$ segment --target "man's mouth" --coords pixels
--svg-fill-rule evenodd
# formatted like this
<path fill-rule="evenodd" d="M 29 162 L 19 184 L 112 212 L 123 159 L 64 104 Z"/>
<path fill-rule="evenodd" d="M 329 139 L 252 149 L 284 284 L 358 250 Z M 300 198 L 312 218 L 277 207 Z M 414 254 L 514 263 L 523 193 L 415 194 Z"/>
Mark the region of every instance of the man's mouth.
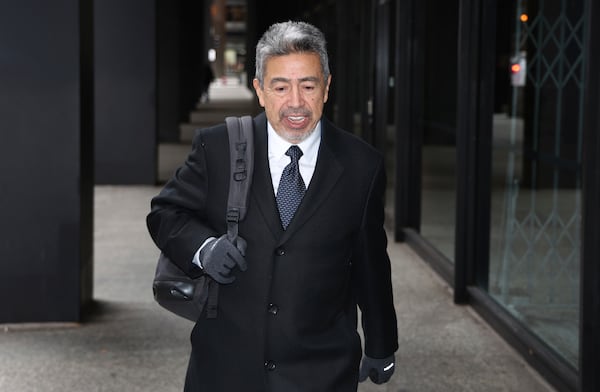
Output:
<path fill-rule="evenodd" d="M 303 116 L 288 116 L 289 121 L 297 123 L 301 122 L 307 117 Z"/>
<path fill-rule="evenodd" d="M 305 116 L 285 116 L 284 119 L 285 125 L 286 123 L 286 128 L 293 130 L 302 130 L 308 126 L 309 124 L 309 117 Z"/>
<path fill-rule="evenodd" d="M 302 130 L 309 125 L 311 116 L 309 112 L 295 112 L 290 111 L 282 113 L 282 120 L 286 123 L 286 127 L 292 129 Z"/>

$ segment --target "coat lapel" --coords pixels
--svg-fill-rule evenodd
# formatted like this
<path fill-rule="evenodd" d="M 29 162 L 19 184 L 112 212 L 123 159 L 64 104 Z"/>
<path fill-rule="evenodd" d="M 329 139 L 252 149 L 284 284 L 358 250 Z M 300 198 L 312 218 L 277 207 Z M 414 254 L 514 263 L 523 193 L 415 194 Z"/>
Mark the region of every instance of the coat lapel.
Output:
<path fill-rule="evenodd" d="M 307 221 L 318 209 L 322 203 L 326 200 L 330 193 L 334 188 L 344 169 L 342 165 L 337 159 L 332 149 L 331 132 L 327 120 L 322 120 L 322 135 L 315 170 L 309 186 L 305 195 L 295 215 L 287 229 L 282 236 L 281 241 L 285 241 Z"/>
<path fill-rule="evenodd" d="M 267 124 L 264 112 L 254 119 L 255 152 L 254 155 L 255 163 L 253 181 L 251 188 L 252 201 L 257 205 L 269 229 L 275 238 L 280 237 L 283 231 L 278 212 L 273 188 L 268 159 Z"/>

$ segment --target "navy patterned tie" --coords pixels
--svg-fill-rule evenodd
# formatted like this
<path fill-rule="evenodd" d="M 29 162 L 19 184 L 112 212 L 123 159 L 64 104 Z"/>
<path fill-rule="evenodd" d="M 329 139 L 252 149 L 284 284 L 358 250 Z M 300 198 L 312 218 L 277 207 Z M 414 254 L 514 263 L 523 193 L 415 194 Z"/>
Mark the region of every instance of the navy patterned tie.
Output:
<path fill-rule="evenodd" d="M 306 188 L 303 180 L 300 174 L 299 169 L 298 161 L 303 154 L 301 150 L 298 146 L 294 145 L 287 150 L 286 155 L 291 156 L 291 162 L 285 167 L 281 176 L 276 198 L 282 224 L 283 228 L 286 229 L 295 213 L 304 195 Z"/>

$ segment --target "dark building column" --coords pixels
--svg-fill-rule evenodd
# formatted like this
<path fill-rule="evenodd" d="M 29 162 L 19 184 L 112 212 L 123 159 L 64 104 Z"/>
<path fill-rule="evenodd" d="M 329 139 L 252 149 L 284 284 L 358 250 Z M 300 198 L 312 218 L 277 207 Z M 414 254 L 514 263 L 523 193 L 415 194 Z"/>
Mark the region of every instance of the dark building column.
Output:
<path fill-rule="evenodd" d="M 584 131 L 583 159 L 583 207 L 582 224 L 583 236 L 580 272 L 580 302 L 579 371 L 578 391 L 600 391 L 600 373 L 597 368 L 600 361 L 600 265 L 598 261 L 600 257 L 600 229 L 598 223 L 600 219 L 600 157 L 600 102 L 600 75 L 597 70 L 600 66 L 600 5 L 597 1 L 586 0 L 585 43 L 586 61 L 584 83 L 583 127 Z"/>
<path fill-rule="evenodd" d="M 188 122 L 190 111 L 194 110 L 201 96 L 203 80 L 206 75 L 204 65 L 208 63 L 208 48 L 205 47 L 206 38 L 209 33 L 209 26 L 205 16 L 209 11 L 207 1 L 198 1 L 192 2 L 186 1 L 182 1 L 180 6 L 179 41 L 179 66 L 180 102 L 179 113 L 181 122 Z M 213 71 L 217 68 L 213 66 Z"/>
<path fill-rule="evenodd" d="M 389 59 L 390 53 L 391 25 L 390 20 L 393 15 L 390 1 L 379 1 L 375 6 L 375 12 L 374 12 L 376 24 L 375 32 L 375 49 L 374 58 L 375 60 L 373 110 L 373 132 L 367 140 L 384 154 L 387 143 L 386 137 L 388 122 L 388 116 L 391 93 L 389 82 L 391 74 Z"/>
<path fill-rule="evenodd" d="M 179 1 L 165 0 L 157 0 L 157 74 L 158 78 L 157 111 L 158 141 L 165 142 L 179 142 L 179 131 L 180 116 L 179 111 L 179 44 Z"/>
<path fill-rule="evenodd" d="M 2 183 L 0 202 L 2 221 L 0 229 L 0 323 L 81 321 L 83 307 L 92 297 L 93 165 L 93 144 L 92 21 L 91 1 L 80 0 L 22 0 L 4 4 L 0 16 L 0 126 L 2 133 L 0 148 L 0 176 Z"/>
<path fill-rule="evenodd" d="M 95 108 L 96 128 L 95 147 L 96 163 L 95 172 L 97 184 L 155 184 L 157 174 L 156 127 L 156 20 L 155 0 L 103 0 L 94 2 L 95 46 Z"/>
<path fill-rule="evenodd" d="M 209 11 L 211 0 L 203 0 L 194 2 L 166 0 L 156 0 L 157 10 L 157 78 L 158 82 L 157 103 L 157 113 L 158 141 L 175 143 L 180 141 L 180 124 L 188 122 L 190 113 L 195 107 L 199 100 L 206 75 L 204 66 L 208 63 L 209 31 L 210 24 Z"/>

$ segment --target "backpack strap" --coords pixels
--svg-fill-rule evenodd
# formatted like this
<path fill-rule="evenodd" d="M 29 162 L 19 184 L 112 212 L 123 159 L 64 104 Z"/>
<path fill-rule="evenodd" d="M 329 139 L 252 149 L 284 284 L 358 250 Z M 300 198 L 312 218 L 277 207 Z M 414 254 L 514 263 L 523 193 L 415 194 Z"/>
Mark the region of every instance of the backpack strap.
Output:
<path fill-rule="evenodd" d="M 250 116 L 244 116 L 242 117 L 226 117 L 226 121 L 229 139 L 230 155 L 230 172 L 231 172 L 228 198 L 227 217 L 226 215 L 228 237 L 234 244 L 237 240 L 238 232 L 238 223 L 246 217 L 248 197 L 253 174 L 254 162 L 253 121 Z"/>
<path fill-rule="evenodd" d="M 236 244 L 238 236 L 238 223 L 246 217 L 249 191 L 252 179 L 254 164 L 253 121 L 250 116 L 245 116 L 241 117 L 227 117 L 226 122 L 229 140 L 230 162 L 230 183 L 228 197 L 228 204 L 226 217 L 227 223 L 227 232 L 228 238 L 232 243 Z M 208 285 L 207 312 L 207 318 L 216 318 L 217 316 L 219 283 L 211 280 Z"/>

